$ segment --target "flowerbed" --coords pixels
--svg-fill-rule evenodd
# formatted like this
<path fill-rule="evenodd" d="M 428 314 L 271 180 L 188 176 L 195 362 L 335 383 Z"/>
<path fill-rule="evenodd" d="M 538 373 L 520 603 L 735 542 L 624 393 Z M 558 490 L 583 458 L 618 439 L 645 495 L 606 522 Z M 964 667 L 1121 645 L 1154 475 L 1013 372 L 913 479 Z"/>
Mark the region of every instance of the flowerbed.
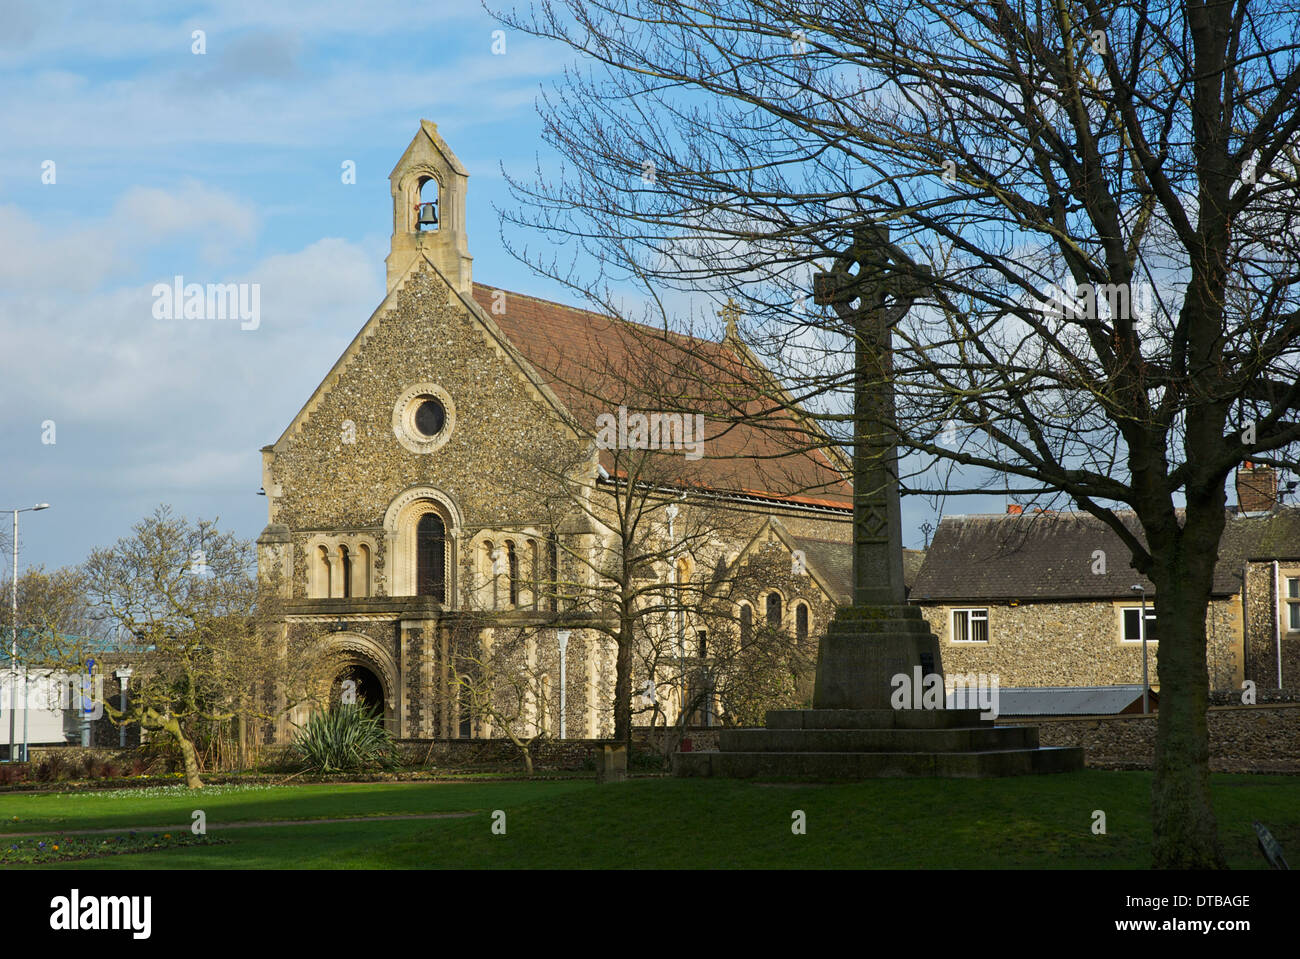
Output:
<path fill-rule="evenodd" d="M 32 837 L 13 837 L 0 840 L 0 865 L 29 864 L 82 860 L 107 856 L 186 846 L 215 845 L 226 841 L 186 832 L 130 832 L 125 834 L 109 836 L 101 834 L 87 835 Z"/>

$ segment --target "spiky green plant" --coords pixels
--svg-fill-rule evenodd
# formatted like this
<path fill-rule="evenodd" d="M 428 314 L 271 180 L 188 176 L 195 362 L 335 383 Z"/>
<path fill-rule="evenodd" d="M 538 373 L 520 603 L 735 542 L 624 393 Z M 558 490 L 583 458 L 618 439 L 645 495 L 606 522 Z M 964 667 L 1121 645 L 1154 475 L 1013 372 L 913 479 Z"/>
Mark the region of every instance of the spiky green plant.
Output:
<path fill-rule="evenodd" d="M 377 712 L 369 711 L 359 704 L 353 705 L 340 704 L 327 711 L 315 713 L 300 730 L 291 747 L 301 759 L 305 770 L 322 773 L 339 772 L 354 772 L 377 768 L 392 769 L 397 763 L 395 743 Z"/>

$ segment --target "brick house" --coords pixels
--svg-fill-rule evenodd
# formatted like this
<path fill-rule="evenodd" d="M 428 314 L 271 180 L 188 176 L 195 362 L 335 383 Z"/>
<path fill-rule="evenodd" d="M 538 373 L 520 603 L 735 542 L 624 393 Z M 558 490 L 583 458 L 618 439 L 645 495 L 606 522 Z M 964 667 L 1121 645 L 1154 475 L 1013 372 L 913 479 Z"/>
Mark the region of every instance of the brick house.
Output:
<path fill-rule="evenodd" d="M 639 371 L 656 363 L 694 362 L 769 390 L 777 385 L 729 327 L 722 341 L 680 337 L 475 282 L 464 223 L 468 174 L 431 122 L 424 121 L 390 176 L 394 218 L 386 296 L 277 441 L 261 450 L 269 521 L 258 541 L 259 571 L 278 588 L 285 612 L 276 626 L 279 641 L 308 639 L 327 651 L 331 683 L 354 680 L 358 697 L 382 709 L 389 728 L 400 737 L 489 737 L 501 733 L 471 711 L 450 672 L 459 630 L 490 644 L 504 630 L 529 631 L 518 663 L 538 680 L 527 692 L 530 730 L 598 738 L 611 734 L 615 647 L 597 629 L 570 628 L 561 670 L 559 626 L 598 584 L 577 560 L 609 551 L 618 531 L 618 496 L 636 481 L 599 437 L 600 426 L 636 407 Z M 704 456 L 671 450 L 662 486 L 681 502 L 675 535 L 680 542 L 708 516 L 713 531 L 681 547 L 676 567 L 651 569 L 650 576 L 689 584 L 739 554 L 764 524 L 777 518 L 789 533 L 821 541 L 848 540 L 851 516 L 848 460 L 833 446 L 786 455 L 769 432 L 744 424 L 706 429 Z M 687 614 L 675 627 L 697 644 L 700 626 Z M 664 679 L 652 667 L 633 676 L 633 689 Z M 810 596 L 813 630 L 830 614 Z M 779 615 L 797 629 L 793 592 Z M 672 682 L 658 691 L 676 715 Z M 283 740 L 293 729 L 287 720 L 272 735 Z"/>

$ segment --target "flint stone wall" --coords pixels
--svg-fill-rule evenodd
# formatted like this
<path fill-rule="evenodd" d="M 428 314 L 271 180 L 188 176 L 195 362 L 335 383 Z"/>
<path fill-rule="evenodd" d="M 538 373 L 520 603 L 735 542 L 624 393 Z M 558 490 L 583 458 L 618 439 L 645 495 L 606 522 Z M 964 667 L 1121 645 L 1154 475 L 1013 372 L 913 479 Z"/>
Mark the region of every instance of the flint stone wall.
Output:
<path fill-rule="evenodd" d="M 1210 767 L 1213 772 L 1300 774 L 1300 704 L 1262 704 L 1250 706 L 1222 706 L 1209 708 Z M 1082 746 L 1085 750 L 1085 763 L 1089 768 L 1110 769 L 1153 769 L 1157 715 L 1131 715 L 1033 720 L 1004 717 L 995 721 L 999 725 L 1038 725 L 1040 732 L 1040 744 L 1046 746 Z"/>
<path fill-rule="evenodd" d="M 1122 609 L 1133 604 L 1107 601 L 1027 602 L 1012 606 L 1006 603 L 934 604 L 921 600 L 922 613 L 939 639 L 944 673 L 996 673 L 1001 687 L 1048 686 L 1090 686 L 1141 683 L 1142 643 L 1121 641 Z M 1211 686 L 1214 690 L 1239 687 L 1240 665 L 1241 607 L 1239 598 L 1213 601 L 1207 614 L 1209 645 L 1207 655 Z M 952 614 L 955 609 L 983 608 L 988 610 L 988 642 L 952 642 Z M 1148 670 L 1152 687 L 1159 687 L 1159 642 L 1148 642 Z"/>

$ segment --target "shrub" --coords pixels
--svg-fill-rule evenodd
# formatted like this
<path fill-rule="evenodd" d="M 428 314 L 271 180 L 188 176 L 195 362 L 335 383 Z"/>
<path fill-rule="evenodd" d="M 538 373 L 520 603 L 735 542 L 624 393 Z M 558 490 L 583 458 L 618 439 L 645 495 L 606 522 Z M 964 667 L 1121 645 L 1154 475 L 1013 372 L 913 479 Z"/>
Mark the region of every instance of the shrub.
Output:
<path fill-rule="evenodd" d="M 58 752 L 54 752 L 36 767 L 36 780 L 44 782 L 51 782 L 60 781 L 69 775 L 69 764 L 67 758 Z"/>
<path fill-rule="evenodd" d="M 668 761 L 664 755 L 657 750 L 638 748 L 633 748 L 630 753 L 628 763 L 629 769 L 648 771 L 661 771 L 667 768 Z"/>
<path fill-rule="evenodd" d="M 297 734 L 292 746 L 293 751 L 301 760 L 305 770 L 323 773 L 336 772 L 352 772 L 378 768 L 391 769 L 398 765 L 395 743 L 378 714 L 369 712 L 359 705 L 337 705 L 331 710 L 313 715 Z"/>

